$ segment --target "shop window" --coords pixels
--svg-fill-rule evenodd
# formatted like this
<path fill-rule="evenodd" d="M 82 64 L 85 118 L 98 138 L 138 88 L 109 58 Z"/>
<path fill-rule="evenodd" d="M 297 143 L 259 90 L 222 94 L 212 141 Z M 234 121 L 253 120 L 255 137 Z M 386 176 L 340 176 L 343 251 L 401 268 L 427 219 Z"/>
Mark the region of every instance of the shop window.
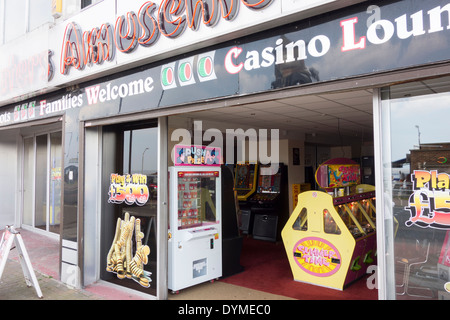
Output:
<path fill-rule="evenodd" d="M 31 31 L 48 22 L 53 22 L 52 11 L 52 0 L 4 0 L 4 12 L 0 12 L 3 18 L 4 16 L 4 43 L 15 39 Z"/>
<path fill-rule="evenodd" d="M 34 171 L 34 140 L 31 136 L 30 138 L 24 138 L 24 152 L 23 185 L 23 212 L 22 223 L 26 225 L 33 226 L 33 207 Z"/>
<path fill-rule="evenodd" d="M 389 87 L 382 90 L 381 113 L 382 150 L 383 158 L 383 199 L 385 211 L 385 227 L 388 232 L 386 241 L 393 244 L 391 252 L 387 252 L 387 257 L 393 259 L 387 263 L 387 276 L 395 280 L 388 282 L 387 297 L 391 299 L 449 299 L 450 249 L 450 137 L 448 129 L 450 90 L 450 78 L 431 79 Z"/>
<path fill-rule="evenodd" d="M 52 0 L 29 0 L 29 20 L 28 31 L 31 31 L 48 22 L 53 21 L 52 14 Z"/>
<path fill-rule="evenodd" d="M 58 234 L 60 233 L 61 199 L 62 187 L 61 188 L 62 144 L 62 132 L 58 131 L 53 133 L 36 135 L 37 136 L 24 138 L 23 143 L 23 178 L 22 182 L 23 196 L 23 203 L 22 224 L 47 231 Z"/>
<path fill-rule="evenodd" d="M 27 29 L 27 22 L 26 18 L 27 6 L 27 0 L 5 0 L 4 8 L 4 25 L 5 43 L 12 40 L 17 38 L 26 33 Z"/>
<path fill-rule="evenodd" d="M 81 0 L 81 9 L 83 9 L 89 6 L 97 3 L 102 1 L 104 0 Z"/>
<path fill-rule="evenodd" d="M 150 121 L 143 123 L 135 123 L 103 127 L 102 176 L 102 186 L 105 196 L 102 205 L 101 229 L 102 234 L 101 253 L 101 279 L 156 296 L 157 279 L 156 260 L 158 250 L 156 232 L 157 221 L 158 133 L 157 122 Z"/>
<path fill-rule="evenodd" d="M 47 168 L 47 149 L 48 151 L 47 135 L 41 135 L 36 137 L 36 163 L 35 186 L 35 224 L 34 224 L 36 228 L 46 229 L 47 221 L 47 211 L 48 207 L 47 196 L 47 170 L 41 170 L 38 168 Z"/>
<path fill-rule="evenodd" d="M 92 4 L 92 0 L 81 0 L 81 9 L 82 9 Z"/>

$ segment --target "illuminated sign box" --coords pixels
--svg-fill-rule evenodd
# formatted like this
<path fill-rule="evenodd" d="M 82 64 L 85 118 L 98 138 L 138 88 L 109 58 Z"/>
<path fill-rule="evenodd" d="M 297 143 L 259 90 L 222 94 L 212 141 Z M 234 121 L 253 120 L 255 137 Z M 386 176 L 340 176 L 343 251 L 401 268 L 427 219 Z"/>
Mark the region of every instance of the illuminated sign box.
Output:
<path fill-rule="evenodd" d="M 216 147 L 197 146 L 193 146 L 177 145 L 174 149 L 174 157 L 173 161 L 175 166 L 221 166 L 221 149 Z"/>

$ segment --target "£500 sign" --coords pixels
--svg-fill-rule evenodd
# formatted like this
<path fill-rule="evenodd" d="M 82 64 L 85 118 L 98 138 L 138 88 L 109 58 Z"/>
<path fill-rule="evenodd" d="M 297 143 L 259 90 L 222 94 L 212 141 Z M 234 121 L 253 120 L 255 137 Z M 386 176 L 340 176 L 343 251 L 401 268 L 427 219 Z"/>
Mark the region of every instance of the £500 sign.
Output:
<path fill-rule="evenodd" d="M 141 174 L 125 175 L 111 174 L 109 192 L 109 196 L 108 203 L 120 204 L 125 203 L 128 205 L 138 204 L 136 205 L 142 206 L 146 204 L 149 198 L 149 189 L 147 185 L 147 176 Z"/>

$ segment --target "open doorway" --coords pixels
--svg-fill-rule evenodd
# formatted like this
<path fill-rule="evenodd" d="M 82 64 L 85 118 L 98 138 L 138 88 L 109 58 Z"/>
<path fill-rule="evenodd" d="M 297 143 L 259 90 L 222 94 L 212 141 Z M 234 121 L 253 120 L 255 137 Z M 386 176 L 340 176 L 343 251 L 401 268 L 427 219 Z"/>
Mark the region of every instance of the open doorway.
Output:
<path fill-rule="evenodd" d="M 269 179 L 274 184 L 281 180 L 280 188 L 272 188 L 271 191 L 279 191 L 278 201 L 271 192 L 265 192 L 264 198 L 254 199 L 251 209 L 245 210 L 245 202 L 240 201 L 238 208 L 238 220 L 243 243 L 241 256 L 242 272 L 226 277 L 223 281 L 263 291 L 284 295 L 300 299 L 338 299 L 336 290 L 313 286 L 308 289 L 293 280 L 285 250 L 279 234 L 296 205 L 293 186 L 309 184 L 308 189 L 319 190 L 315 180 L 315 171 L 324 161 L 334 158 L 347 158 L 361 165 L 361 183 L 374 184 L 373 103 L 373 92 L 369 89 L 287 98 L 223 108 L 219 108 L 175 116 L 169 118 L 169 137 L 178 128 L 186 128 L 195 138 L 195 131 L 202 125 L 203 145 L 217 145 L 217 141 L 206 140 L 208 130 L 217 128 L 222 134 L 225 145 L 227 130 L 235 132 L 241 128 L 244 133 L 255 128 L 256 133 L 267 128 L 269 137 L 267 145 L 271 142 L 271 130 L 278 130 L 278 150 L 268 148 L 268 152 L 278 152 L 278 161 L 285 169 L 283 173 L 285 179 Z M 377 291 L 368 289 L 364 281 L 360 281 L 357 285 L 353 285 L 340 296 L 354 299 L 377 299 Z M 236 173 L 237 160 L 226 156 L 230 149 L 224 147 L 224 164 Z M 274 222 L 271 218 L 280 210 L 285 210 L 286 214 L 278 214 L 278 221 Z M 268 179 L 254 178 L 254 183 L 264 182 L 267 186 Z M 258 233 L 264 233 L 262 237 L 251 230 L 251 226 L 256 226 Z M 243 230 L 243 223 L 250 224 L 250 230 Z M 247 144 L 244 153 L 249 154 L 251 148 Z M 268 189 L 260 188 L 263 193 Z M 179 142 L 172 141 L 173 146 Z"/>

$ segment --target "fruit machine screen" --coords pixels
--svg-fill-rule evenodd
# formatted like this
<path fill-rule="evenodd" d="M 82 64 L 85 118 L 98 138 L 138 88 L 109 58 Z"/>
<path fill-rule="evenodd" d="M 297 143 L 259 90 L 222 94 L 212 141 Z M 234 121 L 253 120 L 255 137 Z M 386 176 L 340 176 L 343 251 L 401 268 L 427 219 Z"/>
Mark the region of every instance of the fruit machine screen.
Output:
<path fill-rule="evenodd" d="M 243 201 L 247 200 L 247 198 L 253 194 L 256 188 L 257 164 L 251 164 L 247 163 L 245 164 L 237 164 L 236 168 L 235 177 L 235 184 L 234 189 L 237 194 L 238 200 Z"/>
<path fill-rule="evenodd" d="M 257 191 L 256 200 L 261 201 L 271 201 L 275 200 L 280 193 L 281 175 L 281 170 L 278 170 L 276 174 L 270 175 L 259 175 Z"/>

